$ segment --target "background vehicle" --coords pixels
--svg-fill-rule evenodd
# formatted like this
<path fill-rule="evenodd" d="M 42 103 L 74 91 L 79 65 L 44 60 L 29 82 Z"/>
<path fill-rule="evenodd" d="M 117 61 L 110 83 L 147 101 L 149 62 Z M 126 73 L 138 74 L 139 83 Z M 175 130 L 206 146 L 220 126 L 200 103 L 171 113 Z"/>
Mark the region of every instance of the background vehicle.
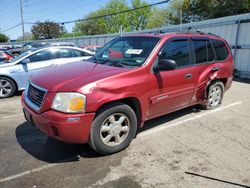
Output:
<path fill-rule="evenodd" d="M 8 51 L 4 49 L 0 49 L 0 62 L 3 61 L 7 61 L 13 59 L 13 55 Z"/>
<path fill-rule="evenodd" d="M 142 127 L 145 121 L 193 105 L 200 104 L 207 109 L 214 109 L 221 104 L 224 92 L 231 86 L 233 75 L 234 64 L 230 48 L 224 39 L 214 35 L 199 33 L 171 33 L 163 35 L 144 35 L 126 36 L 114 39 L 98 51 L 94 58 L 83 64 L 79 62 L 61 66 L 55 69 L 42 72 L 31 78 L 29 85 L 23 94 L 22 101 L 26 119 L 48 135 L 60 140 L 75 143 L 89 143 L 93 149 L 102 154 L 111 154 L 122 150 L 127 147 L 135 136 L 138 128 Z M 45 96 L 47 100 L 40 100 Z M 56 79 L 51 79 L 56 75 Z"/>
<path fill-rule="evenodd" d="M 36 50 L 31 50 L 24 53 L 18 56 L 11 60 L 7 63 L 0 64 L 0 99 L 3 98 L 12 96 L 16 90 L 24 90 L 27 84 L 29 78 L 33 75 L 45 68 L 53 67 L 59 65 L 72 62 L 90 58 L 92 54 L 91 52 L 80 48 L 72 47 L 49 47 Z"/>
<path fill-rule="evenodd" d="M 9 50 L 14 56 L 17 56 L 21 54 L 26 51 L 31 50 L 33 50 L 39 48 L 44 47 L 47 45 L 44 43 L 33 42 L 30 42 L 23 44 L 22 47 L 13 48 Z"/>
<path fill-rule="evenodd" d="M 49 46 L 68 46 L 75 47 L 77 46 L 73 43 L 69 42 L 52 42 L 54 43 L 50 43 Z"/>

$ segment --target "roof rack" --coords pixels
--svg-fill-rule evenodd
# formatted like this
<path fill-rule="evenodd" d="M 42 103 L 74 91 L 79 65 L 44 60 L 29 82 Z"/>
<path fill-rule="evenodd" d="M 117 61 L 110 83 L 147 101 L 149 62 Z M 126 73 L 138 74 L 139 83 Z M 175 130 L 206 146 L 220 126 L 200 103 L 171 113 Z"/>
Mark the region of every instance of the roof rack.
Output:
<path fill-rule="evenodd" d="M 196 30 L 198 31 L 192 31 L 189 30 L 185 31 L 180 31 L 175 33 L 186 34 L 195 34 L 206 35 L 210 35 L 218 37 L 222 38 L 220 36 L 212 33 L 211 32 L 207 33 L 206 33 L 202 31 Z"/>

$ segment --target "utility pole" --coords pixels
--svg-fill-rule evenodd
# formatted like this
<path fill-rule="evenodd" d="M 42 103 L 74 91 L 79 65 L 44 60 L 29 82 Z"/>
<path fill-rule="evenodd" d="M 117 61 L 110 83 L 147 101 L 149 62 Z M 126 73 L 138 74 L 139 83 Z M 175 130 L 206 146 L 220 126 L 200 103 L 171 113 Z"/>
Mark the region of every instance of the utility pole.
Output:
<path fill-rule="evenodd" d="M 24 27 L 23 14 L 23 7 L 22 0 L 20 0 L 20 9 L 21 19 L 22 31 L 23 41 L 25 41 L 25 39 L 24 32 L 25 34 Z"/>
<path fill-rule="evenodd" d="M 182 14 L 182 8 L 181 6 L 180 13 L 180 31 L 182 31 L 182 20 L 183 20 L 182 16 L 183 12 Z"/>

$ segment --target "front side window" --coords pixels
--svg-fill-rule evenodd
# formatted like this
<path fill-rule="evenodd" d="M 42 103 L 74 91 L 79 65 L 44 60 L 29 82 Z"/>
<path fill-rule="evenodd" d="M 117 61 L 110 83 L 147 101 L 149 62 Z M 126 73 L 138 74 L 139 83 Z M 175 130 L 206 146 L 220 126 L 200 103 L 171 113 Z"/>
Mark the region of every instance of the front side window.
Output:
<path fill-rule="evenodd" d="M 218 62 L 219 61 L 225 60 L 228 57 L 229 53 L 223 41 L 217 40 L 212 40 L 213 45 Z"/>
<path fill-rule="evenodd" d="M 189 49 L 188 40 L 178 40 L 174 41 L 171 41 L 167 42 L 163 49 L 160 53 L 161 53 L 160 56 L 161 58 L 173 60 L 176 62 L 178 68 L 179 67 L 186 66 L 191 64 L 190 60 L 189 59 Z"/>
<path fill-rule="evenodd" d="M 107 44 L 98 51 L 95 56 L 97 62 L 109 65 L 117 64 L 119 63 L 121 67 L 122 66 L 134 67 L 135 66 L 141 66 L 147 59 L 153 50 L 160 39 L 159 37 L 150 37 L 136 36 L 132 36 L 130 37 L 120 37 L 113 40 L 109 43 Z"/>
<path fill-rule="evenodd" d="M 42 50 L 44 51 L 40 51 L 34 54 L 27 58 L 31 59 L 30 60 L 30 62 L 33 62 L 44 61 L 53 59 L 53 55 L 51 51 L 47 50 Z"/>
<path fill-rule="evenodd" d="M 194 40 L 193 43 L 195 52 L 195 56 L 196 64 L 205 63 L 209 62 L 214 60 L 214 56 L 212 48 L 209 40 Z"/>

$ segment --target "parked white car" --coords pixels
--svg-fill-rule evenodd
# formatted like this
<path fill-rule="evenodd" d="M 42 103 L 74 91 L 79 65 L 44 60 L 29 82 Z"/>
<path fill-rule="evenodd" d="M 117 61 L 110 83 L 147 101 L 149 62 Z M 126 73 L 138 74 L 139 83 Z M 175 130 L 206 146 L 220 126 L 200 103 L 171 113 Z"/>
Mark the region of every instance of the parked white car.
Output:
<path fill-rule="evenodd" d="M 0 63 L 0 99 L 12 96 L 17 90 L 24 90 L 28 82 L 28 79 L 34 74 L 43 69 L 56 66 L 63 64 L 82 60 L 91 58 L 94 53 L 88 50 L 75 47 L 61 46 L 56 47 L 48 47 L 31 51 L 28 51 L 16 57 L 8 62 L 4 62 Z"/>

